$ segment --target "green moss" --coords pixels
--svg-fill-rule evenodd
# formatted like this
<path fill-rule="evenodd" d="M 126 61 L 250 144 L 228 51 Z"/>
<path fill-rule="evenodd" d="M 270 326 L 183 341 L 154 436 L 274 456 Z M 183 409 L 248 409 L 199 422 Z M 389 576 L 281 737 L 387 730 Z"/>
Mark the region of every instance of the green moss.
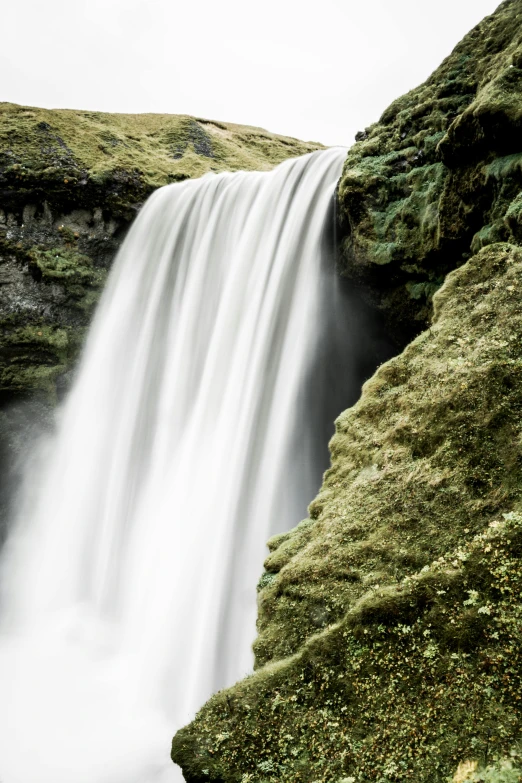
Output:
<path fill-rule="evenodd" d="M 520 753 L 516 750 L 512 750 L 508 757 L 500 759 L 493 763 L 478 769 L 467 776 L 459 779 L 458 775 L 454 777 L 454 783 L 462 783 L 466 780 L 476 783 L 519 783 L 522 779 L 522 759 Z"/>
<path fill-rule="evenodd" d="M 514 173 L 517 174 L 521 171 L 522 165 L 522 153 L 515 153 L 515 154 L 494 159 L 486 168 L 486 174 L 487 178 L 492 177 L 497 180 L 502 180 Z"/>
<path fill-rule="evenodd" d="M 512 241 L 521 242 L 522 238 L 522 192 L 517 194 L 517 195 L 509 205 L 504 217 L 504 221 L 503 221 L 509 232 L 509 236 L 514 240 Z"/>
<path fill-rule="evenodd" d="M 471 242 L 471 251 L 474 253 L 478 253 L 480 249 L 489 245 L 503 240 L 506 238 L 506 234 L 503 222 L 500 221 L 492 225 L 485 225 L 476 233 Z"/>
<path fill-rule="evenodd" d="M 211 699 L 193 723 L 174 737 L 173 759 L 183 766 L 187 780 L 200 780 L 206 768 L 211 781 L 272 780 L 334 782 L 346 777 L 361 781 L 445 781 L 464 758 L 486 763 L 509 752 L 520 730 L 522 659 L 519 654 L 522 529 L 522 515 L 513 512 L 522 501 L 522 299 L 522 252 L 510 244 L 495 244 L 487 247 L 451 275 L 434 297 L 434 323 L 399 356 L 382 366 L 364 388 L 360 402 L 339 417 L 331 444 L 332 464 L 306 523 L 270 542 L 267 573 L 260 590 L 256 674 Z"/>
<path fill-rule="evenodd" d="M 432 283 L 407 283 L 406 287 L 411 298 L 417 300 L 424 299 L 428 301 L 431 301 L 434 295 L 439 289 L 443 281 L 439 281 Z"/>
<path fill-rule="evenodd" d="M 430 320 L 430 308 L 422 301 L 407 296 L 407 285 L 432 283 L 458 266 L 487 243 L 514 239 L 505 225 L 506 209 L 522 186 L 521 154 L 522 106 L 520 87 L 522 59 L 519 32 L 522 7 L 519 0 L 506 0 L 493 15 L 483 20 L 461 43 L 425 83 L 394 102 L 376 123 L 368 128 L 348 154 L 339 189 L 339 217 L 341 232 L 343 273 L 365 288 L 375 303 L 386 312 L 397 342 L 402 345 Z M 408 268 L 415 264 L 415 280 L 408 280 Z M 483 226 L 496 226 L 488 236 L 483 230 Z"/>
<path fill-rule="evenodd" d="M 35 245 L 26 250 L 21 244 L 14 245 L 5 239 L 0 242 L 0 256 L 4 264 L 9 260 L 21 269 L 21 278 L 28 287 L 26 295 L 18 290 L 10 307 L 9 296 L 4 296 L 3 310 L 0 320 L 0 401 L 30 396 L 35 393 L 43 393 L 50 402 L 56 402 L 58 393 L 57 388 L 75 363 L 83 342 L 87 327 L 104 285 L 107 275 L 107 270 L 95 268 L 91 259 L 76 250 L 76 238 L 63 230 L 65 245 L 47 250 Z M 27 279 L 41 286 L 36 306 L 31 298 L 34 294 Z"/>
<path fill-rule="evenodd" d="M 347 777 L 359 780 L 402 781 L 445 781 L 461 759 L 473 759 L 483 764 L 500 759 L 476 779 L 493 780 L 493 769 L 507 769 L 499 760 L 508 753 L 520 729 L 520 677 L 522 662 L 516 639 L 520 616 L 518 597 L 521 586 L 522 516 L 511 513 L 428 567 L 388 589 L 377 589 L 357 602 L 341 622 L 314 638 L 294 657 L 264 669 L 231 690 L 214 696 L 192 725 L 178 734 L 173 743 L 174 759 L 183 766 L 187 780 L 198 779 L 204 765 L 211 780 L 262 780 L 262 773 L 269 770 L 279 781 L 336 781 Z"/>
<path fill-rule="evenodd" d="M 53 327 L 42 322 L 18 328 L 10 328 L 5 322 L 0 332 L 0 395 L 20 393 L 23 397 L 40 391 L 52 402 L 56 402 L 56 383 L 67 371 L 76 355 L 79 347 L 77 330 Z"/>
<path fill-rule="evenodd" d="M 173 181 L 202 175 L 210 171 L 237 170 L 266 170 L 289 157 L 300 155 L 321 148 L 320 144 L 303 142 L 245 126 L 193 118 L 183 115 L 144 114 L 140 115 L 116 114 L 70 110 L 49 110 L 0 102 L 0 173 L 23 187 L 24 181 L 36 178 L 48 186 L 59 181 L 71 190 L 90 179 L 102 186 L 116 172 L 135 173 L 135 188 L 150 190 Z"/>
<path fill-rule="evenodd" d="M 31 270 L 34 277 L 45 284 L 59 283 L 64 286 L 70 296 L 75 300 L 76 306 L 91 315 L 99 298 L 107 277 L 107 270 L 94 268 L 90 258 L 70 248 L 56 248 L 48 250 L 33 248 L 29 253 Z"/>

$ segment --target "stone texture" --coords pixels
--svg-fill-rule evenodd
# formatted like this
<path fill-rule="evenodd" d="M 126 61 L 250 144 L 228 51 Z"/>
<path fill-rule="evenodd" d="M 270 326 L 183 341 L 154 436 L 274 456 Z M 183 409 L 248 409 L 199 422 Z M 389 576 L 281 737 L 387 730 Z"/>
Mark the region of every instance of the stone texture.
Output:
<path fill-rule="evenodd" d="M 338 193 L 342 272 L 364 288 L 369 299 L 385 311 L 400 348 L 429 322 L 432 297 L 448 272 L 462 264 L 481 247 L 496 241 L 519 241 L 521 232 L 519 195 L 522 188 L 520 147 L 521 113 L 520 88 L 522 76 L 522 4 L 517 0 L 502 3 L 495 14 L 480 22 L 424 84 L 394 102 L 376 123 L 357 136 L 359 140 L 349 151 Z"/>

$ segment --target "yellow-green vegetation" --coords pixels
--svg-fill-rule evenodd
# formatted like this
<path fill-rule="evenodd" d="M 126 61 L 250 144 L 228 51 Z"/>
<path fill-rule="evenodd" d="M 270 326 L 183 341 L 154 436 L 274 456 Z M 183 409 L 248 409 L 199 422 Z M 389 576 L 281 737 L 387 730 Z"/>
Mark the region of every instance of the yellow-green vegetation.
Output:
<path fill-rule="evenodd" d="M 273 541 L 259 595 L 259 637 L 255 646 L 259 671 L 236 686 L 213 697 L 193 721 L 174 738 L 173 755 L 189 781 L 375 781 L 446 781 L 464 759 L 484 766 L 506 756 L 518 739 L 522 718 L 522 604 L 522 515 L 519 511 L 522 491 L 522 250 L 501 242 L 486 248 L 450 276 L 435 297 L 435 322 L 399 356 L 382 366 L 365 386 L 359 403 L 339 417 L 331 444 L 332 462 L 322 489 L 310 508 L 312 519 Z"/>
<path fill-rule="evenodd" d="M 280 575 L 260 596 L 259 636 L 255 648 L 259 663 L 295 652 L 304 639 L 320 627 L 340 618 L 363 590 L 400 579 L 456 546 L 464 536 L 483 528 L 485 508 L 493 514 L 511 504 L 522 492 L 522 464 L 514 432 L 518 432 L 522 398 L 522 379 L 518 341 L 522 334 L 518 308 L 522 292 L 519 265 L 520 250 L 501 243 L 479 253 L 467 266 L 452 275 L 436 297 L 436 318 L 430 330 L 420 335 L 402 354 L 384 365 L 365 386 L 359 404 L 339 416 L 331 446 L 332 464 L 318 496 L 309 507 L 314 524 L 300 525 L 295 532 L 275 540 L 276 551 L 266 561 L 267 570 Z M 513 387 L 507 406 L 502 386 Z M 500 268 L 506 265 L 501 284 L 497 289 Z"/>
<path fill-rule="evenodd" d="M 9 391 L 9 400 L 16 391 L 23 396 L 37 392 L 43 392 L 51 402 L 56 402 L 56 383 L 60 377 L 66 373 L 79 347 L 76 341 L 78 333 L 62 328 L 52 328 L 42 323 L 11 330 L 5 325 L 0 338 L 0 392 Z"/>
<path fill-rule="evenodd" d="M 385 310 L 400 345 L 429 322 L 432 296 L 446 274 L 483 246 L 498 241 L 518 241 L 522 234 L 519 220 L 522 173 L 520 165 L 522 118 L 522 3 L 518 0 L 505 0 L 494 15 L 486 18 L 469 34 L 425 83 L 394 102 L 376 123 L 358 135 L 358 141 L 349 151 L 339 189 L 339 210 L 342 238 L 342 271 L 367 288 L 374 301 Z"/>
<path fill-rule="evenodd" d="M 286 159 L 319 149 L 321 145 L 273 134 L 263 129 L 179 115 L 145 114 L 133 115 L 71 110 L 51 110 L 0 103 L 0 184 L 14 186 L 21 198 L 25 189 L 39 188 L 46 198 L 71 203 L 85 204 L 97 197 L 115 212 L 128 210 L 129 202 L 141 201 L 157 187 L 176 181 L 201 176 L 210 171 L 267 170 Z"/>
<path fill-rule="evenodd" d="M 28 252 L 29 266 L 34 279 L 48 284 L 57 283 L 62 285 L 68 296 L 75 306 L 90 315 L 99 298 L 107 277 L 107 270 L 94 268 L 92 260 L 87 256 L 67 247 L 45 250 L 34 248 Z"/>
<path fill-rule="evenodd" d="M 452 783 L 520 783 L 522 780 L 522 759 L 518 750 L 515 749 L 510 752 L 509 756 L 501 759 L 492 764 L 479 768 L 477 762 L 466 761 L 461 763 L 452 779 Z"/>

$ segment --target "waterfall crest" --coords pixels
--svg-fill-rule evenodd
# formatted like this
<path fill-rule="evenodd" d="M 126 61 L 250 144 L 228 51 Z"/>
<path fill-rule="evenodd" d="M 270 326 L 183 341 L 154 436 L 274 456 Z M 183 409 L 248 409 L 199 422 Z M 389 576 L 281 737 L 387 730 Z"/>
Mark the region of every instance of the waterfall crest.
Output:
<path fill-rule="evenodd" d="M 267 538 L 298 523 L 319 486 L 323 464 L 318 464 L 302 423 L 312 399 L 303 394 L 325 327 L 335 316 L 335 275 L 325 236 L 330 231 L 333 194 L 346 152 L 335 148 L 286 162 L 272 172 L 211 175 L 162 188 L 149 198 L 122 245 L 94 321 L 72 391 L 59 415 L 57 434 L 33 468 L 31 484 L 3 554 L 0 647 L 0 780 L 4 783 L 148 783 L 178 779 L 168 756 L 171 736 L 212 693 L 252 671 L 251 646 L 255 632 L 255 584 L 261 573 Z"/>

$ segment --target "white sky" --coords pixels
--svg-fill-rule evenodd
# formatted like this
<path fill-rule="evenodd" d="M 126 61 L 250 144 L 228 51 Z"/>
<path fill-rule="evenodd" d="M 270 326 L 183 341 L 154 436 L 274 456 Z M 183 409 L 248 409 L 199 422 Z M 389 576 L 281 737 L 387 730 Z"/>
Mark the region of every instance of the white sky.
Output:
<path fill-rule="evenodd" d="M 275 132 L 330 144 L 352 144 L 354 133 L 377 119 L 392 100 L 424 80 L 470 28 L 496 8 L 499 0 L 315 0 L 242 0 L 20 0 L 3 4 L 1 13 L 2 41 L 0 52 L 0 99 L 35 106 L 123 112 L 184 113 L 208 118 L 260 126 Z"/>

